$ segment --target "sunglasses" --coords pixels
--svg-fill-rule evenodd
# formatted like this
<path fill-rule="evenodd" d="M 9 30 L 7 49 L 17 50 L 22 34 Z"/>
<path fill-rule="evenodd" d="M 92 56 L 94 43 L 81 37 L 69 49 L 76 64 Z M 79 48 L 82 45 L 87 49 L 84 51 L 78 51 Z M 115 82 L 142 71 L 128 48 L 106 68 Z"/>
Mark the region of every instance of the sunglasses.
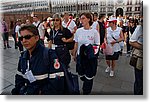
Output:
<path fill-rule="evenodd" d="M 54 19 L 51 21 L 61 21 L 58 19 Z"/>
<path fill-rule="evenodd" d="M 32 37 L 36 35 L 27 35 L 19 37 L 19 38 L 22 42 L 24 37 L 27 41 L 28 40 Z"/>
<path fill-rule="evenodd" d="M 81 17 L 80 19 L 85 19 L 85 17 Z"/>

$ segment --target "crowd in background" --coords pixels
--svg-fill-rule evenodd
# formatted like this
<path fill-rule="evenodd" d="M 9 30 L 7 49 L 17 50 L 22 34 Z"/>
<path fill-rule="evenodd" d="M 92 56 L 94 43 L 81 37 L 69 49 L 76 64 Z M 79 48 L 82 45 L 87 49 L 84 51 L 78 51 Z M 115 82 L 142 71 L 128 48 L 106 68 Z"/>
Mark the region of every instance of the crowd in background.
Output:
<path fill-rule="evenodd" d="M 84 45 L 89 44 L 99 46 L 98 49 L 98 53 L 96 59 L 97 60 L 99 53 L 103 53 L 103 49 L 100 47 L 104 44 L 102 43 L 107 43 L 111 45 L 113 47 L 114 53 L 111 55 L 106 55 L 106 62 L 107 64 L 105 72 L 107 73 L 110 72 L 110 77 L 114 77 L 115 65 L 115 60 L 118 60 L 119 56 L 122 56 L 124 46 L 126 46 L 126 57 L 130 57 L 132 49 L 133 49 L 129 42 L 131 37 L 138 25 L 140 25 L 143 20 L 142 16 L 138 15 L 139 16 L 129 16 L 123 15 L 125 16 L 118 15 L 120 16 L 116 17 L 113 15 L 110 16 L 100 15 L 97 13 L 84 13 L 79 16 L 80 17 L 75 17 L 71 14 L 65 12 L 62 15 L 56 14 L 51 17 L 44 18 L 43 20 L 40 20 L 37 15 L 34 15 L 32 21 L 28 19 L 24 22 L 19 19 L 17 19 L 13 29 L 12 38 L 13 36 L 15 42 L 14 47 L 16 50 L 18 47 L 21 54 L 25 49 L 22 44 L 22 39 L 20 39 L 21 36 L 19 30 L 23 25 L 29 25 L 33 24 L 37 28 L 39 33 L 40 43 L 45 46 L 45 41 L 48 42 L 48 47 L 51 49 L 55 50 L 58 56 L 60 61 L 64 63 L 67 68 L 69 68 L 72 66 L 69 66 L 71 59 L 72 55 L 77 64 L 77 71 L 80 76 L 80 80 L 84 81 L 83 88 L 83 94 L 90 94 L 93 84 L 93 79 L 96 74 L 96 71 L 91 75 L 92 72 L 90 68 L 88 71 L 84 69 L 83 70 L 79 70 L 82 64 L 80 63 L 84 63 L 80 60 L 87 60 L 85 59 L 79 58 L 79 57 L 82 52 L 80 49 L 85 50 L 87 46 L 82 46 L 84 43 Z M 8 26 L 3 17 L 1 20 L 1 24 L 0 29 L 1 27 L 2 36 L 4 44 L 4 49 L 9 48 L 13 48 L 9 45 L 9 41 Z M 93 62 L 89 62 L 92 63 L 96 63 L 94 64 L 97 68 L 97 61 Z M 111 35 L 112 32 L 115 36 Z M 64 49 L 59 49 L 62 48 Z M 86 63 L 88 62 L 83 62 Z"/>

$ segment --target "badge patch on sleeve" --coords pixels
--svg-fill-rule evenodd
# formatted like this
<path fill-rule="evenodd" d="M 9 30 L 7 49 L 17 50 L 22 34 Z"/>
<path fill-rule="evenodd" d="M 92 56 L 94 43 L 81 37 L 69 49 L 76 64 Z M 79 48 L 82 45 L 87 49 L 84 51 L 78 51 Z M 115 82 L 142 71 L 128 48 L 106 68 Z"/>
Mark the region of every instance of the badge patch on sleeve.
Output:
<path fill-rule="evenodd" d="M 60 68 L 60 64 L 58 60 L 59 59 L 54 59 L 54 67 L 55 69 L 59 69 Z"/>

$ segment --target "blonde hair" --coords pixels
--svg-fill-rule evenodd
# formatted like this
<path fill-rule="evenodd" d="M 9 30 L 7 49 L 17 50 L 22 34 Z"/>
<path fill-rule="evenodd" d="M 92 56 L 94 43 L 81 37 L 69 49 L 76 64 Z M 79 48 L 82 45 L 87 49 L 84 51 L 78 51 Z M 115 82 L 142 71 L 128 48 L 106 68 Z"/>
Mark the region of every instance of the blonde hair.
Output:
<path fill-rule="evenodd" d="M 60 20 L 60 29 L 63 30 L 61 17 L 58 13 L 57 13 L 53 15 L 53 19 L 57 18 L 58 19 Z"/>

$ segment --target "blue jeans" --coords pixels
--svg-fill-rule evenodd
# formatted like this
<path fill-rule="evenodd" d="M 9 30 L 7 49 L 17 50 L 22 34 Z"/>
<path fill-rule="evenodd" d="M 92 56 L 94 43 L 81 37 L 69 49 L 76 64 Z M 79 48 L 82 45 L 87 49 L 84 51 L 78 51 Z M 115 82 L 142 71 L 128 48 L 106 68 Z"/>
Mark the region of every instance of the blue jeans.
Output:
<path fill-rule="evenodd" d="M 135 73 L 135 77 L 134 88 L 134 94 L 137 95 L 143 95 L 143 70 L 140 70 L 136 68 L 134 68 Z"/>

